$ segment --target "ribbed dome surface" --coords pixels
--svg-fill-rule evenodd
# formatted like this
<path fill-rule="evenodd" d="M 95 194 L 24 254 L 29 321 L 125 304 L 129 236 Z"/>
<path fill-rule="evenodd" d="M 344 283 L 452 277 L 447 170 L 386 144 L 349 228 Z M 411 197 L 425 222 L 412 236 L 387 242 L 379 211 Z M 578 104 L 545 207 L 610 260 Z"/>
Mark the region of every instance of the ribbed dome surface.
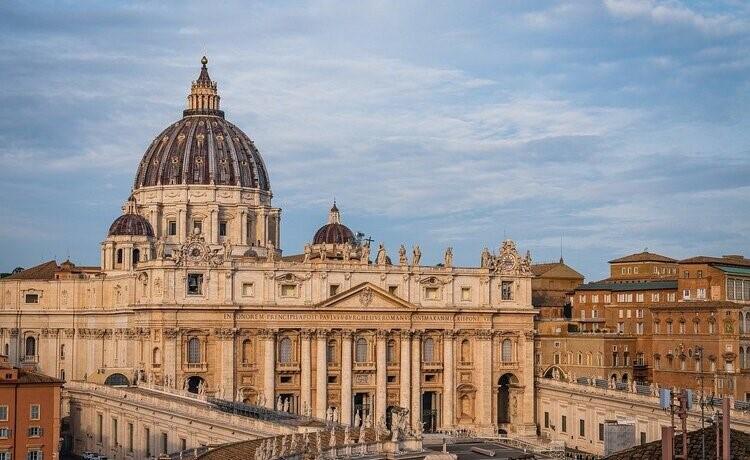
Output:
<path fill-rule="evenodd" d="M 127 213 L 118 217 L 111 225 L 108 234 L 110 236 L 124 235 L 153 237 L 154 235 L 153 228 L 146 218 L 140 215 L 133 213 Z"/>
<path fill-rule="evenodd" d="M 155 138 L 142 159 L 134 183 L 134 188 L 162 185 L 189 184 L 210 184 L 248 187 L 271 191 L 266 169 L 259 152 L 249 137 L 236 126 L 217 115 L 194 115 L 187 116 L 170 126 Z"/>
<path fill-rule="evenodd" d="M 316 231 L 313 240 L 313 244 L 343 244 L 347 242 L 352 242 L 354 238 L 353 232 L 343 224 L 331 223 L 332 224 L 327 224 Z"/>

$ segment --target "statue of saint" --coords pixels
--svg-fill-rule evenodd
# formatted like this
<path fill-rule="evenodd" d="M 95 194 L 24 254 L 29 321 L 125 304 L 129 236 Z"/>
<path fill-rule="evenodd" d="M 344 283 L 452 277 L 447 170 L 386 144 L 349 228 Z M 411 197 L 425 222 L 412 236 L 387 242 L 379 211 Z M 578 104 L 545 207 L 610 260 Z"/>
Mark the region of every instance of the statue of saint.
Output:
<path fill-rule="evenodd" d="M 165 244 L 164 239 L 160 237 L 157 241 L 156 246 L 156 256 L 158 260 L 160 260 L 164 259 L 165 255 Z"/>
<path fill-rule="evenodd" d="M 445 252 L 444 257 L 444 265 L 447 269 L 448 268 L 452 267 L 453 258 L 453 254 L 452 247 L 448 247 Z"/>
<path fill-rule="evenodd" d="M 481 256 L 480 267 L 483 268 L 489 268 L 490 264 L 491 254 L 488 248 L 486 247 L 482 250 Z"/>
<path fill-rule="evenodd" d="M 231 241 L 229 238 L 226 238 L 223 244 L 224 250 L 224 259 L 226 260 L 230 258 L 232 254 L 232 249 L 233 249 Z"/>
<path fill-rule="evenodd" d="M 415 245 L 413 248 L 413 256 L 412 265 L 415 266 L 419 266 L 419 265 L 421 261 L 421 251 L 419 246 Z"/>
<path fill-rule="evenodd" d="M 404 245 L 402 244 L 399 249 L 399 264 L 403 266 L 408 264 L 408 262 L 406 254 L 406 249 Z"/>
<path fill-rule="evenodd" d="M 304 256 L 303 263 L 307 263 L 310 261 L 311 251 L 311 246 L 308 244 L 307 243 L 304 247 Z"/>
<path fill-rule="evenodd" d="M 387 255 L 383 243 L 380 243 L 376 257 L 376 264 L 379 265 L 385 265 L 387 260 Z"/>
<path fill-rule="evenodd" d="M 362 246 L 361 253 L 361 263 L 367 264 L 369 263 L 370 253 L 370 246 L 369 242 L 367 242 Z"/>

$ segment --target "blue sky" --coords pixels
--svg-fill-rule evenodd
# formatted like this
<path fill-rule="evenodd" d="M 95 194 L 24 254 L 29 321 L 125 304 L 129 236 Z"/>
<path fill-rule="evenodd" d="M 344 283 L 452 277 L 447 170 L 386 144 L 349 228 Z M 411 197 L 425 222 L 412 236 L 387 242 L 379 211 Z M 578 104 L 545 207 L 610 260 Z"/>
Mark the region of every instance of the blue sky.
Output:
<path fill-rule="evenodd" d="M 397 1 L 353 2 L 179 2 L 107 3 L 67 2 L 3 2 L 0 6 L 0 62 L 3 78 L 0 105 L 0 271 L 67 256 L 79 264 L 99 264 L 99 244 L 129 193 L 138 162 L 151 139 L 181 114 L 190 81 L 197 76 L 200 56 L 208 54 L 210 74 L 218 83 L 226 116 L 255 139 L 269 169 L 275 204 L 283 208 L 282 246 L 286 254 L 297 253 L 323 221 L 335 195 L 346 224 L 384 242 L 393 255 L 401 243 L 421 245 L 426 263 L 438 263 L 445 246 L 453 246 L 456 264 L 477 264 L 482 247 L 496 248 L 508 236 L 540 262 L 559 259 L 561 235 L 565 260 L 592 280 L 606 275 L 608 259 L 645 249 L 679 258 L 700 254 L 750 253 L 750 3 L 742 1 L 577 1 L 565 2 L 502 1 L 474 2 Z"/>

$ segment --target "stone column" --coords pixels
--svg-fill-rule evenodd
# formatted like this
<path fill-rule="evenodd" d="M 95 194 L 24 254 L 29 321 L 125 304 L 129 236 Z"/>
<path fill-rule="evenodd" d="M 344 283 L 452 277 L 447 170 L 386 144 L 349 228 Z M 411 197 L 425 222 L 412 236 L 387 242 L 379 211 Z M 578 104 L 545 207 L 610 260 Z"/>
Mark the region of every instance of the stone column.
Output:
<path fill-rule="evenodd" d="M 301 379 L 300 412 L 304 414 L 306 409 L 310 409 L 312 401 L 311 400 L 311 348 L 310 343 L 312 332 L 309 330 L 303 330 L 301 334 Z"/>
<path fill-rule="evenodd" d="M 267 224 L 268 216 L 266 208 L 261 208 L 257 214 L 258 218 L 258 222 L 256 230 L 257 238 L 260 242 L 260 246 L 265 247 L 267 244 Z"/>
<path fill-rule="evenodd" d="M 411 361 L 412 365 L 411 374 L 411 404 L 412 426 L 415 430 L 421 422 L 422 413 L 421 412 L 421 331 L 415 331 L 412 336 L 412 344 Z"/>
<path fill-rule="evenodd" d="M 376 336 L 376 401 L 374 423 L 380 421 L 381 417 L 385 417 L 387 396 L 386 387 L 386 377 L 387 373 L 386 364 L 386 342 L 387 332 L 382 330 L 378 330 Z"/>
<path fill-rule="evenodd" d="M 487 432 L 492 423 L 491 419 L 493 402 L 492 393 L 492 351 L 491 332 L 487 330 L 479 330 L 477 333 L 477 343 L 475 361 L 475 371 L 478 375 L 476 405 L 476 416 L 475 423 L 481 432 Z"/>
<path fill-rule="evenodd" d="M 455 367 L 453 350 L 454 348 L 454 331 L 444 331 L 443 352 L 443 396 L 442 425 L 443 429 L 448 429 L 452 427 L 454 423 L 454 371 Z"/>
<path fill-rule="evenodd" d="M 411 388 L 411 351 L 410 347 L 411 335 L 410 331 L 401 331 L 400 352 L 400 406 L 409 409 L 411 408 L 410 400 Z"/>
<path fill-rule="evenodd" d="M 317 347 L 316 374 L 316 399 L 315 416 L 324 419 L 326 415 L 327 403 L 327 361 L 326 357 L 327 335 L 327 331 L 323 330 L 318 330 L 316 339 Z"/>
<path fill-rule="evenodd" d="M 521 432 L 530 435 L 535 434 L 534 406 L 534 340 L 532 331 L 528 331 L 524 334 L 521 334 L 519 338 L 519 345 L 518 358 L 523 364 L 523 380 L 520 382 L 523 386 L 523 396 L 518 398 L 522 402 L 522 406 L 518 408 L 518 412 L 523 412 L 522 420 L 523 426 L 516 428 Z M 512 423 L 515 420 L 511 419 Z"/>
<path fill-rule="evenodd" d="M 352 331 L 342 331 L 341 361 L 341 407 L 340 416 L 343 424 L 348 425 L 352 425 L 352 338 L 353 336 Z"/>
<path fill-rule="evenodd" d="M 183 206 L 178 209 L 178 240 L 180 243 L 184 243 L 189 233 L 187 226 L 187 209 Z"/>
<path fill-rule="evenodd" d="M 229 327 L 215 330 L 220 342 L 221 354 L 221 377 L 219 385 L 223 391 L 223 397 L 230 400 L 234 400 L 236 390 L 234 386 L 235 343 L 235 331 Z"/>
<path fill-rule="evenodd" d="M 178 352 L 179 348 L 177 345 L 181 340 L 179 329 L 175 328 L 164 328 L 162 331 L 162 361 L 161 365 L 163 370 L 163 376 L 168 377 L 174 381 L 176 377 L 176 366 L 181 361 Z M 148 348 L 144 354 L 144 360 L 148 363 L 153 363 L 153 349 Z M 175 388 L 182 389 L 183 382 L 175 382 Z M 139 341 L 143 347 L 143 342 L 148 339 L 143 337 L 139 337 Z M 152 367 L 150 365 L 146 367 Z"/>
<path fill-rule="evenodd" d="M 265 404 L 267 408 L 275 409 L 275 361 L 276 335 L 275 331 L 270 330 L 266 330 L 261 332 L 264 342 L 264 388 Z"/>
<path fill-rule="evenodd" d="M 210 211 L 210 240 L 212 244 L 218 244 L 219 233 L 218 206 L 214 206 Z"/>
<path fill-rule="evenodd" d="M 248 244 L 247 240 L 249 236 L 246 234 L 247 224 L 247 210 L 244 208 L 242 208 L 239 213 L 238 226 L 239 244 L 244 245 Z"/>

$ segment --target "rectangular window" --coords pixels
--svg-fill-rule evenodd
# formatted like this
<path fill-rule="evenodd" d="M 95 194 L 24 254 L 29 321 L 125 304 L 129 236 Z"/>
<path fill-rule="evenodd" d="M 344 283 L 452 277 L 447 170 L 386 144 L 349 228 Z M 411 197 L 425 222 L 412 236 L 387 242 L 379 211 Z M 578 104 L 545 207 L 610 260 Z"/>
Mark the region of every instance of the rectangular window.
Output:
<path fill-rule="evenodd" d="M 513 296 L 513 282 L 511 281 L 502 281 L 501 284 L 501 299 L 504 300 L 512 300 Z"/>
<path fill-rule="evenodd" d="M 150 429 L 148 428 L 144 428 L 145 448 L 145 452 L 147 457 L 149 457 L 152 455 L 151 442 L 150 433 Z"/>
<path fill-rule="evenodd" d="M 198 220 L 194 220 L 193 223 L 193 232 L 196 234 L 202 234 L 202 221 Z"/>
<path fill-rule="evenodd" d="M 162 454 L 167 454 L 168 450 L 168 435 L 166 432 L 162 432 L 161 435 L 161 448 Z"/>
<path fill-rule="evenodd" d="M 607 303 L 611 303 L 611 294 L 605 294 L 604 297 L 604 302 Z"/>
<path fill-rule="evenodd" d="M 39 295 L 37 294 L 25 294 L 25 303 L 30 304 L 37 304 L 39 300 Z"/>
<path fill-rule="evenodd" d="M 219 236 L 225 237 L 226 235 L 227 237 L 227 222 L 225 221 L 220 221 L 219 224 Z"/>
<path fill-rule="evenodd" d="M 391 295 L 396 296 L 398 287 L 397 285 L 391 285 L 389 286 L 388 287 L 388 293 Z"/>
<path fill-rule="evenodd" d="M 185 451 L 187 448 L 186 439 L 184 438 L 180 438 L 180 449 L 181 451 Z"/>
<path fill-rule="evenodd" d="M 579 419 L 579 436 L 581 437 L 585 437 L 585 420 L 583 419 Z"/>
<path fill-rule="evenodd" d="M 134 444 L 134 427 L 133 423 L 128 423 L 128 434 L 127 443 L 128 441 L 127 448 L 128 452 L 133 452 Z"/>
<path fill-rule="evenodd" d="M 646 432 L 640 432 L 640 444 L 642 445 L 647 443 L 647 439 Z"/>
<path fill-rule="evenodd" d="M 629 320 L 632 316 L 632 310 L 628 309 L 626 313 L 627 313 L 626 315 Z"/>
<path fill-rule="evenodd" d="M 586 311 L 582 309 L 580 312 L 581 314 L 581 319 L 585 319 L 586 317 L 585 312 Z"/>
<path fill-rule="evenodd" d="M 586 296 L 584 295 L 579 295 L 579 303 L 585 303 Z"/>
<path fill-rule="evenodd" d="M 629 302 L 633 302 L 633 295 L 634 294 L 630 293 L 626 295 L 626 301 Z"/>
<path fill-rule="evenodd" d="M 338 293 L 339 287 L 339 285 L 337 284 L 333 284 L 329 285 L 329 296 L 334 296 Z"/>
<path fill-rule="evenodd" d="M 544 426 L 545 428 L 549 428 L 549 412 L 544 412 Z"/>
<path fill-rule="evenodd" d="M 471 299 L 471 289 L 468 287 L 462 287 L 461 290 L 461 300 L 464 301 L 470 301 Z"/>
<path fill-rule="evenodd" d="M 660 297 L 659 293 L 652 293 L 651 298 L 652 302 L 659 302 L 659 297 Z"/>
<path fill-rule="evenodd" d="M 202 295 L 203 275 L 204 274 L 190 273 L 187 279 L 187 295 Z"/>
<path fill-rule="evenodd" d="M 639 267 L 634 267 L 634 273 L 637 274 L 639 273 Z"/>
<path fill-rule="evenodd" d="M 36 404 L 32 404 L 30 407 L 30 420 L 39 420 L 40 418 L 40 405 Z"/>
<path fill-rule="evenodd" d="M 27 460 L 42 460 L 43 456 L 43 455 L 42 451 L 34 449 L 35 450 L 29 450 L 27 453 Z"/>
<path fill-rule="evenodd" d="M 684 275 L 683 277 L 687 279 L 688 277 L 689 279 L 689 271 L 684 271 L 683 275 Z"/>
<path fill-rule="evenodd" d="M 562 415 L 561 418 L 561 432 L 566 433 L 567 431 L 567 417 L 564 415 Z"/>
<path fill-rule="evenodd" d="M 296 285 L 292 284 L 282 284 L 280 290 L 281 288 L 281 296 L 284 297 L 295 297 L 296 295 Z"/>
<path fill-rule="evenodd" d="M 690 299 L 690 290 L 688 289 L 684 289 L 683 292 L 683 299 Z"/>
<path fill-rule="evenodd" d="M 617 332 L 622 334 L 623 333 L 625 332 L 625 323 L 623 322 L 618 322 L 617 325 Z"/>
<path fill-rule="evenodd" d="M 622 309 L 620 309 L 618 313 L 618 318 L 620 318 L 620 319 L 624 318 L 624 310 Z"/>
<path fill-rule="evenodd" d="M 669 293 L 667 296 L 669 302 L 674 302 L 676 297 L 675 293 Z"/>
<path fill-rule="evenodd" d="M 8 421 L 8 406 L 6 405 L 0 405 L 0 421 Z"/>
<path fill-rule="evenodd" d="M 253 297 L 254 295 L 254 283 L 243 283 L 242 286 L 242 296 L 247 297 Z"/>
<path fill-rule="evenodd" d="M 7 451 L 3 451 L 5 452 L 0 452 L 0 460 L 11 460 L 11 452 Z"/>
<path fill-rule="evenodd" d="M 699 299 L 706 299 L 706 289 L 704 288 L 698 288 L 697 290 L 696 297 Z"/>
<path fill-rule="evenodd" d="M 594 303 L 598 303 L 599 301 L 599 295 L 597 294 L 591 296 L 591 302 Z"/>
<path fill-rule="evenodd" d="M 41 437 L 42 435 L 42 428 L 38 426 L 28 427 L 28 437 Z"/>
<path fill-rule="evenodd" d="M 175 220 L 171 220 L 167 222 L 168 236 L 173 236 L 177 235 L 177 223 Z"/>
<path fill-rule="evenodd" d="M 426 287 L 425 290 L 425 298 L 428 300 L 437 300 L 438 298 L 438 288 L 436 287 Z"/>
<path fill-rule="evenodd" d="M 103 415 L 101 414 L 97 414 L 97 442 L 102 443 L 103 439 Z"/>
<path fill-rule="evenodd" d="M 642 293 L 638 293 L 636 296 L 636 302 L 644 302 L 644 294 Z"/>
<path fill-rule="evenodd" d="M 5 427 L 1 428 L 0 429 L 0 439 L 8 439 L 10 436 L 10 432 L 9 428 Z"/>
<path fill-rule="evenodd" d="M 599 423 L 599 441 L 604 441 L 604 425 L 603 423 Z"/>
<path fill-rule="evenodd" d="M 702 270 L 698 270 L 697 273 L 697 278 L 702 278 Z"/>
<path fill-rule="evenodd" d="M 119 446 L 119 436 L 118 423 L 118 419 L 116 418 L 112 418 L 112 432 L 111 436 L 113 441 L 113 445 L 117 446 L 118 444 Z"/>

